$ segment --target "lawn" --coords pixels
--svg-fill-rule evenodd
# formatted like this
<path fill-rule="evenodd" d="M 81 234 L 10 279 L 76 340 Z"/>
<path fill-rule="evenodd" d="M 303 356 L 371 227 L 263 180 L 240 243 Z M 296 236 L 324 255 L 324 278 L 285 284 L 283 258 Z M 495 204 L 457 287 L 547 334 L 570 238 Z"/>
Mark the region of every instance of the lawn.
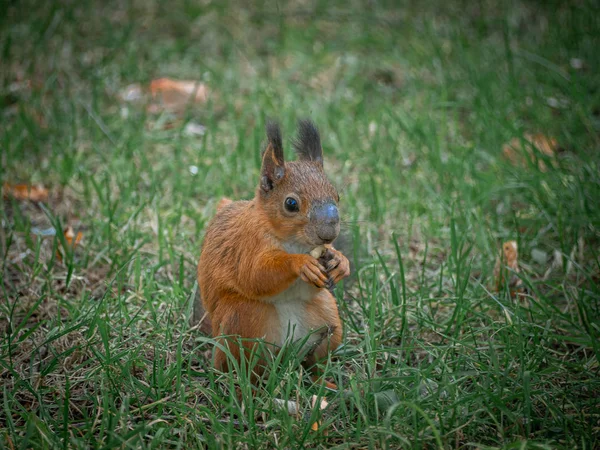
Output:
<path fill-rule="evenodd" d="M 380 1 L 216 2 L 197 0 L 149 1 L 25 1 L 3 2 L 0 8 L 0 177 L 4 193 L 0 215 L 1 286 L 0 317 L 0 447 L 5 448 L 454 448 L 600 448 L 600 7 L 596 1 Z M 321 130 L 326 170 L 340 191 L 343 228 L 339 246 L 352 262 L 352 276 L 335 288 L 344 327 L 344 344 L 324 369 L 341 389 L 336 394 L 311 383 L 291 351 L 281 356 L 256 394 L 251 396 L 247 376 L 221 373 L 211 368 L 212 341 L 191 322 L 197 290 L 195 272 L 205 228 L 222 196 L 250 199 L 257 187 L 265 121 L 275 117 L 281 122 L 288 159 L 297 119 L 309 116 Z M 174 111 L 146 96 L 152 81 L 162 78 L 198 81 L 209 95 Z M 11 192 L 18 185 L 43 186 L 49 195 L 40 202 L 20 199 Z M 518 244 L 518 271 L 506 270 L 501 248 L 509 240 Z M 291 417 L 274 399 L 295 400 L 301 411 Z M 81 233 L 78 245 L 68 244 L 63 229 Z M 322 410 L 310 406 L 314 396 L 327 398 L 328 406 Z"/>

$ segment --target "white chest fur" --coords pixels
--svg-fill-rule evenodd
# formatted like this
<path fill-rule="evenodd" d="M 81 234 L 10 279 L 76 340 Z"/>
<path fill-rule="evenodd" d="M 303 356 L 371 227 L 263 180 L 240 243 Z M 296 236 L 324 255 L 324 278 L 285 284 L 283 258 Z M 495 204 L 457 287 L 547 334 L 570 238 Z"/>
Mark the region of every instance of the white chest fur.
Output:
<path fill-rule="evenodd" d="M 269 301 L 273 303 L 278 314 L 281 326 L 280 346 L 288 342 L 293 342 L 304 338 L 313 331 L 308 324 L 306 308 L 308 301 L 316 295 L 318 289 L 308 284 L 300 279 L 297 279 L 289 288 L 279 294 L 270 298 Z M 318 340 L 318 335 L 313 338 Z M 309 340 L 309 342 L 313 340 L 312 336 Z"/>
<path fill-rule="evenodd" d="M 279 317 L 281 333 L 279 345 L 283 346 L 286 343 L 304 339 L 309 334 L 313 332 L 308 322 L 306 307 L 308 302 L 316 295 L 319 289 L 309 284 L 299 278 L 284 291 L 268 299 L 275 307 Z M 306 254 L 314 247 L 303 243 L 295 242 L 287 242 L 283 244 L 283 248 L 286 252 L 294 254 Z M 306 343 L 307 346 L 320 338 L 316 333 Z"/>

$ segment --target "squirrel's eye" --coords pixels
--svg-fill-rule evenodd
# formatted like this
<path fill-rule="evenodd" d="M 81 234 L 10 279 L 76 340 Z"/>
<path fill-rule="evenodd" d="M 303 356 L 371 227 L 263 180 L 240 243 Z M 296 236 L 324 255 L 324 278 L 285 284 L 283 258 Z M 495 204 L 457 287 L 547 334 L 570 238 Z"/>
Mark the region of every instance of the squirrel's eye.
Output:
<path fill-rule="evenodd" d="M 287 197 L 285 200 L 285 207 L 287 211 L 291 212 L 295 212 L 299 211 L 299 208 L 297 200 L 291 197 Z"/>

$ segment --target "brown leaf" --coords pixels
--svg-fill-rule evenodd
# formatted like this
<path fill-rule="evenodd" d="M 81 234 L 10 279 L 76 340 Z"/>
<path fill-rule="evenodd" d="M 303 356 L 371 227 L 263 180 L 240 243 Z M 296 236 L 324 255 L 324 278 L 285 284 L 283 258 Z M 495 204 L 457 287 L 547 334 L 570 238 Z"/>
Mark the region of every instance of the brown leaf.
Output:
<path fill-rule="evenodd" d="M 22 184 L 16 185 L 12 185 L 8 183 L 4 183 L 3 188 L 3 194 L 4 198 L 14 197 L 17 200 L 29 200 L 38 202 L 42 201 L 46 201 L 48 198 L 48 190 L 43 187 L 39 185 L 33 186 Z"/>
<path fill-rule="evenodd" d="M 322 411 L 327 408 L 328 404 L 327 400 L 325 398 L 321 398 L 319 404 L 319 410 Z M 318 431 L 318 430 L 320 426 L 320 422 L 319 421 L 315 422 L 311 425 L 311 430 L 314 431 Z M 318 399 L 316 395 L 313 395 L 311 399 L 311 405 L 314 409 L 317 403 Z M 325 431 L 327 430 L 322 430 Z"/>
<path fill-rule="evenodd" d="M 554 157 L 558 148 L 558 144 L 556 139 L 548 137 L 538 133 L 533 135 L 530 140 L 534 147 L 536 148 L 547 156 Z"/>
<path fill-rule="evenodd" d="M 522 146 L 523 140 L 519 138 L 514 138 L 508 143 L 503 146 L 503 155 L 509 162 L 515 166 L 527 167 L 527 158 L 537 162 L 539 170 L 543 172 L 547 172 L 547 167 L 543 160 L 535 154 L 534 150 L 552 159 L 551 160 L 554 167 L 556 165 L 555 156 L 559 146 L 557 140 L 539 133 L 533 134 L 526 133 L 523 137 L 525 142 Z"/>
<path fill-rule="evenodd" d="M 73 251 L 82 239 L 83 235 L 81 231 L 80 231 L 75 234 L 73 229 L 70 225 L 64 229 L 64 236 L 67 244 Z M 62 256 L 58 248 L 56 254 L 58 260 L 62 262 Z"/>
<path fill-rule="evenodd" d="M 78 232 L 76 236 L 73 229 L 70 225 L 64 231 L 64 235 L 66 240 L 69 245 L 72 245 L 72 243 L 75 247 L 81 241 L 82 237 L 83 237 L 82 232 Z M 73 239 L 75 239 L 75 243 L 73 244 Z"/>
<path fill-rule="evenodd" d="M 505 276 L 509 278 L 509 287 L 519 290 L 522 284 L 521 279 L 515 274 L 519 274 L 518 251 L 517 242 L 513 240 L 502 243 L 502 251 L 496 262 L 494 270 L 494 276 L 496 280 L 496 290 L 499 291 L 505 286 Z"/>
<path fill-rule="evenodd" d="M 165 109 L 176 112 L 185 110 L 189 103 L 196 103 L 201 104 L 207 102 L 209 95 L 209 91 L 207 86 L 203 83 L 191 80 L 175 80 L 167 78 L 162 78 L 151 81 L 150 85 L 150 92 L 153 98 L 158 104 L 149 105 L 150 112 L 158 112 L 162 109 Z"/>

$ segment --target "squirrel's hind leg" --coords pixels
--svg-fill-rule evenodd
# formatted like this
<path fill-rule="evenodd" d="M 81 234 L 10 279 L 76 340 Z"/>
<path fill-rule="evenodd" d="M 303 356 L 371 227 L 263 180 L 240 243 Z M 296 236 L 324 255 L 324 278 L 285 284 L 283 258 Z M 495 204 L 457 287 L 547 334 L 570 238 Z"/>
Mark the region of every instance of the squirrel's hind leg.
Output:
<path fill-rule="evenodd" d="M 270 355 L 276 350 L 267 342 L 274 342 L 278 336 L 273 335 L 273 321 L 278 320 L 274 306 L 260 302 L 243 301 L 221 298 L 218 306 L 212 314 L 213 324 L 213 336 L 217 337 L 219 344 L 227 349 L 231 356 L 219 347 L 215 347 L 215 368 L 224 371 L 234 371 L 236 367 L 251 369 L 252 373 L 261 376 L 270 359 Z M 231 357 L 235 361 L 230 361 Z"/>

